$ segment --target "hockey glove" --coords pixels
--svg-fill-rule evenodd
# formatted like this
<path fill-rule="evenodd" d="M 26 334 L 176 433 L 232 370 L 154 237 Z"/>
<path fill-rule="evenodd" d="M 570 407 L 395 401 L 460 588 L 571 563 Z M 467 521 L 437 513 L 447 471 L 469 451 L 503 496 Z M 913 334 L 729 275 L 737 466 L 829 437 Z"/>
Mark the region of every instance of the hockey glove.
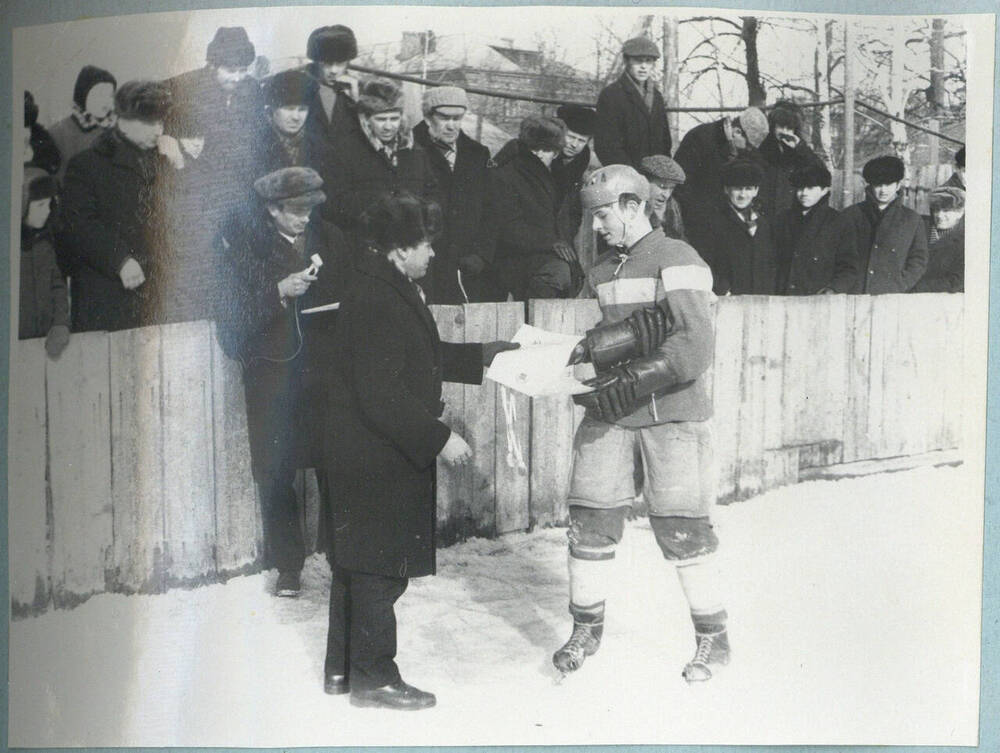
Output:
<path fill-rule="evenodd" d="M 568 365 L 592 361 L 598 374 L 606 371 L 612 367 L 636 358 L 650 355 L 662 344 L 673 328 L 673 318 L 665 300 L 654 306 L 636 310 L 622 322 L 589 330 L 586 336 L 575 348 L 570 358 Z"/>
<path fill-rule="evenodd" d="M 572 396 L 575 403 L 595 412 L 606 422 L 615 422 L 633 413 L 645 399 L 662 389 L 673 386 L 676 382 L 665 355 L 658 354 L 637 359 L 628 364 L 615 367 L 585 382 L 594 391 Z"/>

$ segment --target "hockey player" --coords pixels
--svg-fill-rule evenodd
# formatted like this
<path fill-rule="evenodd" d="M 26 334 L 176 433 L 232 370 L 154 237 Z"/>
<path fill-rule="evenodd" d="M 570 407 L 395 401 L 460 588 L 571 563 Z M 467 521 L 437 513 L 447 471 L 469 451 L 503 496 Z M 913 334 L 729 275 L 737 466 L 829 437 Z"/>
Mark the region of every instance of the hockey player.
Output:
<path fill-rule="evenodd" d="M 651 526 L 664 557 L 675 566 L 690 608 L 696 636 L 696 654 L 682 671 L 689 683 L 711 679 L 714 668 L 730 660 L 725 611 L 711 561 L 719 543 L 709 518 L 715 495 L 710 424 L 712 408 L 704 375 L 714 355 L 712 272 L 689 244 L 653 231 L 646 212 L 649 190 L 646 179 L 630 166 L 612 165 L 596 170 L 581 190 L 583 209 L 593 213 L 593 227 L 613 249 L 597 260 L 587 279 L 599 302 L 603 320 L 577 345 L 570 363 L 593 361 L 597 376 L 586 383 L 594 390 L 573 398 L 587 409 L 574 441 L 574 462 L 569 498 L 569 610 L 575 622 L 570 640 L 552 656 L 555 667 L 565 674 L 575 670 L 599 648 L 603 630 L 607 576 L 635 492 L 633 480 L 634 446 L 638 442 L 645 468 L 645 493 Z"/>

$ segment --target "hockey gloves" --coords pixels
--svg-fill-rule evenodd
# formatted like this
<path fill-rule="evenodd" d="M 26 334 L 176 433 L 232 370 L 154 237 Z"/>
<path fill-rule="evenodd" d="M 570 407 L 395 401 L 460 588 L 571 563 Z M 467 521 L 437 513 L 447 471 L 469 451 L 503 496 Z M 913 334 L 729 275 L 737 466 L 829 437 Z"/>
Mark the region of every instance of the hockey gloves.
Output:
<path fill-rule="evenodd" d="M 665 299 L 657 305 L 637 310 L 621 322 L 589 330 L 586 336 L 576 347 L 571 355 L 568 365 L 592 361 L 599 375 L 615 366 L 634 359 L 651 355 L 663 342 L 673 329 L 673 319 Z"/>
<path fill-rule="evenodd" d="M 605 421 L 611 423 L 632 414 L 643 400 L 653 395 L 660 390 L 674 385 L 676 381 L 666 357 L 658 353 L 653 355 L 636 359 L 627 364 L 616 366 L 585 382 L 594 391 L 572 396 L 575 403 L 595 412 Z"/>

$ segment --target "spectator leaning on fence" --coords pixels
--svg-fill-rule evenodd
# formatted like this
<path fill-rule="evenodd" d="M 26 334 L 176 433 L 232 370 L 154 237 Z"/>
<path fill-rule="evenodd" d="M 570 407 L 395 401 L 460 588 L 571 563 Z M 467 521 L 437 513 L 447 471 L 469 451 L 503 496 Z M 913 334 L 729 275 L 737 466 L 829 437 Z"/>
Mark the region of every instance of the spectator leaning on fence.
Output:
<path fill-rule="evenodd" d="M 903 205 L 900 190 L 904 177 L 904 163 L 896 156 L 880 156 L 867 162 L 862 172 L 867 185 L 865 200 L 842 211 L 844 227 L 830 292 L 862 294 L 903 293 L 909 291 L 923 275 L 927 264 L 927 232 L 922 218 L 914 211 Z"/>
<path fill-rule="evenodd" d="M 774 224 L 774 232 L 778 266 L 777 293 L 787 295 L 810 295 L 818 293 L 829 286 L 833 277 L 837 249 L 842 240 L 842 228 L 839 220 L 840 214 L 829 205 L 831 173 L 822 164 L 811 164 L 798 168 L 790 174 L 789 181 L 795 193 L 795 204 L 778 215 Z"/>
<path fill-rule="evenodd" d="M 92 145 L 104 130 L 114 125 L 114 96 L 117 85 L 116 79 L 110 72 L 92 65 L 84 65 L 79 72 L 73 90 L 71 114 L 55 123 L 49 131 L 62 157 L 62 163 L 57 176 L 61 182 L 65 172 L 65 168 L 71 158 Z"/>
<path fill-rule="evenodd" d="M 357 274 L 341 308 L 330 378 L 327 467 L 333 490 L 333 513 L 328 530 L 333 531 L 329 627 L 324 672 L 324 690 L 332 695 L 350 693 L 353 705 L 399 709 L 419 709 L 435 705 L 434 695 L 404 683 L 395 661 L 397 643 L 394 604 L 407 588 L 408 579 L 435 573 L 435 462 L 438 456 L 450 464 L 465 464 L 473 453 L 462 437 L 442 422 L 441 380 L 480 384 L 484 367 L 501 351 L 519 346 L 507 342 L 455 344 L 440 341 L 437 328 L 416 281 L 423 277 L 434 254 L 430 241 L 437 220 L 432 207 L 406 193 L 380 197 L 366 210 L 361 229 L 365 250 L 358 261 Z"/>
<path fill-rule="evenodd" d="M 317 81 L 318 86 L 310 103 L 306 127 L 312 135 L 322 138 L 332 145 L 358 129 L 356 101 L 359 94 L 357 79 L 347 73 L 350 62 L 358 55 L 357 41 L 352 30 L 344 25 L 333 25 L 318 28 L 312 31 L 307 41 L 306 54 L 310 61 L 306 71 Z"/>
<path fill-rule="evenodd" d="M 493 242 L 490 209 L 488 205 L 488 175 L 489 149 L 462 132 L 462 122 L 469 105 L 465 90 L 455 86 L 440 86 L 426 89 L 422 102 L 423 119 L 413 130 L 414 141 L 424 149 L 438 184 L 442 213 L 441 233 L 434 241 L 435 258 L 431 266 L 426 287 L 430 302 L 441 304 L 456 304 L 482 301 L 488 297 L 485 271 L 493 256 Z"/>
<path fill-rule="evenodd" d="M 913 288 L 913 292 L 950 292 L 955 293 L 964 292 L 965 190 L 952 186 L 942 186 L 931 193 L 930 200 L 931 213 L 929 255 L 926 271 L 923 276 Z"/>
<path fill-rule="evenodd" d="M 965 161 L 966 153 L 965 146 L 962 146 L 955 154 L 954 158 L 955 168 L 953 173 L 945 183 L 944 186 L 955 187 L 964 190 L 966 189 L 965 174 Z"/>
<path fill-rule="evenodd" d="M 55 178 L 38 167 L 26 167 L 24 173 L 22 187 L 20 277 L 18 327 L 18 339 L 45 337 L 45 348 L 50 357 L 57 359 L 69 341 L 69 305 L 66 282 L 58 268 L 51 234 L 47 227 L 57 187 Z"/>
<path fill-rule="evenodd" d="M 651 227 L 660 229 L 666 237 L 681 240 L 686 240 L 683 220 L 680 206 L 673 194 L 677 186 L 684 184 L 686 178 L 683 168 L 673 159 L 664 155 L 651 155 L 643 158 L 638 171 L 648 180 L 650 196 L 648 208 Z"/>
<path fill-rule="evenodd" d="M 594 391 L 573 397 L 587 411 L 576 433 L 569 496 L 569 609 L 574 623 L 571 637 L 553 656 L 554 665 L 563 673 L 574 671 L 599 648 L 603 631 L 611 567 L 634 496 L 634 450 L 638 445 L 645 469 L 644 496 L 653 533 L 665 559 L 677 569 L 694 625 L 697 652 L 682 672 L 689 682 L 708 680 L 719 666 L 728 662 L 727 616 L 712 556 L 719 544 L 709 518 L 715 502 L 712 436 L 708 421 L 713 413 L 705 376 L 714 354 L 712 272 L 691 246 L 652 229 L 647 215 L 648 181 L 631 167 L 614 165 L 595 170 L 582 189 L 583 208 L 593 215 L 594 228 L 614 251 L 602 256 L 588 274 L 589 287 L 596 292 L 603 319 L 576 348 L 570 363 L 591 360 L 598 375 L 587 383 Z"/>
<path fill-rule="evenodd" d="M 162 217 L 158 216 L 160 188 L 166 172 L 173 169 L 157 147 L 171 103 L 170 90 L 160 82 L 131 81 L 118 88 L 115 100 L 118 117 L 117 125 L 101 134 L 92 147 L 70 159 L 63 188 L 59 250 L 69 255 L 69 266 L 72 270 L 72 331 L 117 330 L 157 323 L 160 303 L 157 296 L 163 240 Z"/>
<path fill-rule="evenodd" d="M 641 36 L 626 40 L 622 49 L 625 70 L 619 79 L 603 89 L 598 97 L 595 136 L 595 150 L 602 165 L 625 164 L 638 168 L 641 158 L 653 154 L 670 154 L 673 149 L 663 96 L 651 77 L 661 53 L 655 43 L 647 37 Z"/>
<path fill-rule="evenodd" d="M 759 151 L 767 167 L 759 198 L 764 211 L 774 218 L 793 205 L 795 190 L 788 179 L 794 170 L 810 165 L 823 165 L 821 161 L 805 141 L 802 132 L 803 128 L 801 108 L 793 102 L 778 101 L 768 113 L 769 132 L 760 146 Z"/>

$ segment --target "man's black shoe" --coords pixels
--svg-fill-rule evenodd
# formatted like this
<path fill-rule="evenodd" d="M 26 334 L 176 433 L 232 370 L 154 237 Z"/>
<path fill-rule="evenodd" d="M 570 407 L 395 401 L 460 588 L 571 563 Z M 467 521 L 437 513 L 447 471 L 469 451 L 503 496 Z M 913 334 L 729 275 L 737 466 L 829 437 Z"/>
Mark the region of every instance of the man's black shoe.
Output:
<path fill-rule="evenodd" d="M 277 581 L 275 593 L 280 597 L 298 597 L 301 592 L 300 572 L 280 572 Z"/>
<path fill-rule="evenodd" d="M 417 710 L 432 707 L 436 704 L 436 697 L 431 693 L 420 690 L 400 680 L 395 683 L 368 690 L 351 690 L 351 705 L 362 707 L 385 708 L 404 710 Z"/>
<path fill-rule="evenodd" d="M 350 692 L 349 682 L 347 676 L 342 674 L 325 674 L 324 685 L 324 692 L 331 695 L 341 695 Z"/>

